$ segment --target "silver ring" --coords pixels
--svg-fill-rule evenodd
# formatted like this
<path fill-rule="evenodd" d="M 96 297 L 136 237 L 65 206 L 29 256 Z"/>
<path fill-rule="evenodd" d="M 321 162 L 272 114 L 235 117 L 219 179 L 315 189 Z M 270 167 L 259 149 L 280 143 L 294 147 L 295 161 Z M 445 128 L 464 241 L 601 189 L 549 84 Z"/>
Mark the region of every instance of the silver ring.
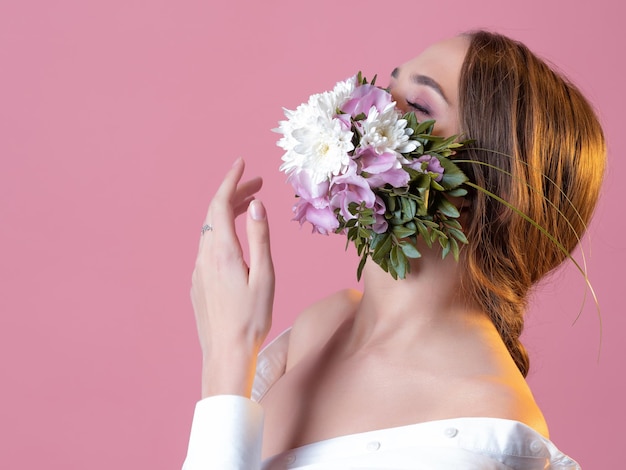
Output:
<path fill-rule="evenodd" d="M 208 231 L 212 231 L 213 229 L 213 227 L 209 224 L 205 224 L 202 226 L 201 233 L 203 236 L 204 234 L 204 233 Z"/>

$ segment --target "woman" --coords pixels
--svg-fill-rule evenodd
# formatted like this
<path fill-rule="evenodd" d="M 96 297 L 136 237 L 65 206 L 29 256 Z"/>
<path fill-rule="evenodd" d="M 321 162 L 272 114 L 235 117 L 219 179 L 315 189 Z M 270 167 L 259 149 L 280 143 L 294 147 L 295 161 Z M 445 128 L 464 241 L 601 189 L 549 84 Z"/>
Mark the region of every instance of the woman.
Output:
<path fill-rule="evenodd" d="M 457 264 L 450 256 L 442 260 L 439 250 L 419 247 L 423 257 L 412 261 L 411 274 L 397 282 L 372 262 L 364 267 L 364 294 L 344 290 L 302 312 L 293 327 L 256 358 L 270 327 L 274 282 L 265 207 L 253 197 L 262 185 L 259 178 L 240 184 L 245 164 L 238 159 L 210 204 L 193 278 L 192 297 L 203 354 L 202 399 L 197 406 L 185 468 L 259 468 L 264 458 L 263 468 L 383 468 L 492 469 L 578 468 L 577 464 L 562 453 L 548 440 L 548 427 L 524 379 L 528 371 L 528 358 L 520 342 L 526 298 L 532 286 L 567 257 L 556 243 L 504 205 L 478 191 L 458 203 L 469 243 Z M 549 231 L 567 251 L 574 249 L 595 206 L 604 167 L 605 147 L 602 131 L 593 110 L 577 89 L 551 70 L 522 45 L 497 34 L 478 32 L 439 42 L 393 72 L 389 89 L 401 109 L 415 112 L 419 120 L 435 119 L 435 132 L 442 135 L 462 134 L 476 141 L 464 156 L 497 167 L 466 163 L 464 170 L 472 181 L 505 199 Z M 234 218 L 246 211 L 251 266 L 245 266 L 234 227 Z"/>

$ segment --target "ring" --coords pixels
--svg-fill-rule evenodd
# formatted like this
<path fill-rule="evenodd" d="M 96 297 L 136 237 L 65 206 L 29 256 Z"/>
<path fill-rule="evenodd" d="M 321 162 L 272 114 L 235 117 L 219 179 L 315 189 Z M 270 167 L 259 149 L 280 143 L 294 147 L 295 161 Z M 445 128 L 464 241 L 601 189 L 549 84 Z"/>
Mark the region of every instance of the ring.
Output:
<path fill-rule="evenodd" d="M 212 225 L 206 224 L 204 225 L 203 225 L 201 230 L 201 234 L 204 235 L 204 233 L 208 231 L 212 231 L 213 229 Z"/>

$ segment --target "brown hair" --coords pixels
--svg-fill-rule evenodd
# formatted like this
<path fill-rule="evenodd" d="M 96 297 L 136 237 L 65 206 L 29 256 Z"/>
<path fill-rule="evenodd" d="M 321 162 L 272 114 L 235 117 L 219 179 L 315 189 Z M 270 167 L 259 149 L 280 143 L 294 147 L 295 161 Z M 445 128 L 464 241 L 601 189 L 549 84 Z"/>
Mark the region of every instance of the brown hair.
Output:
<path fill-rule="evenodd" d="M 606 148 L 602 129 L 591 106 L 578 89 L 531 52 L 525 45 L 498 34 L 480 31 L 467 34 L 470 44 L 462 68 L 459 89 L 460 125 L 462 133 L 476 142 L 461 157 L 489 164 L 506 171 L 511 175 L 480 164 L 466 164 L 464 168 L 472 181 L 501 197 L 545 228 L 569 251 L 576 246 L 595 208 L 604 171 Z M 529 367 L 528 354 L 519 339 L 524 323 L 523 315 L 529 291 L 535 283 L 567 258 L 554 242 L 505 205 L 478 191 L 470 196 L 470 217 L 465 229 L 470 243 L 465 255 L 468 276 L 464 281 L 466 290 L 489 315 L 521 372 L 526 377 Z"/>

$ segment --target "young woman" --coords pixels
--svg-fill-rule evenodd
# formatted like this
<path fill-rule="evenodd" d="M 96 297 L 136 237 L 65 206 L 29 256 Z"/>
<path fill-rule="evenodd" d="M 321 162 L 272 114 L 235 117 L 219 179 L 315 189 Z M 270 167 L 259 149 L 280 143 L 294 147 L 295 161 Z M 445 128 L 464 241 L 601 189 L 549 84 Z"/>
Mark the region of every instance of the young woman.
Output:
<path fill-rule="evenodd" d="M 365 468 L 422 469 L 575 469 L 579 466 L 550 443 L 547 424 L 525 381 L 530 362 L 519 340 L 527 294 L 535 283 L 567 258 L 557 244 L 505 205 L 476 191 L 457 203 L 469 245 L 463 249 L 458 263 L 449 257 L 442 260 L 440 250 L 419 246 L 422 257 L 412 261 L 411 272 L 405 280 L 394 280 L 374 263 L 368 262 L 363 273 L 364 292 L 342 291 L 305 310 L 293 326 L 258 356 L 270 326 L 274 287 L 267 218 L 263 205 L 253 197 L 262 185 L 259 178 L 240 184 L 245 164 L 237 159 L 210 204 L 193 277 L 192 297 L 203 355 L 202 400 L 197 404 L 185 469 Z M 520 44 L 500 35 L 481 31 L 439 42 L 392 72 L 390 90 L 400 109 L 415 112 L 419 120 L 436 119 L 435 133 L 445 135 L 463 134 L 475 141 L 463 158 L 489 163 L 505 172 L 484 165 L 466 164 L 463 168 L 470 180 L 498 195 L 548 230 L 566 250 L 574 249 L 595 207 L 604 168 L 605 148 L 602 130 L 592 109 L 578 90 Z M 234 218 L 246 212 L 250 263 L 245 264 L 234 226 Z"/>

